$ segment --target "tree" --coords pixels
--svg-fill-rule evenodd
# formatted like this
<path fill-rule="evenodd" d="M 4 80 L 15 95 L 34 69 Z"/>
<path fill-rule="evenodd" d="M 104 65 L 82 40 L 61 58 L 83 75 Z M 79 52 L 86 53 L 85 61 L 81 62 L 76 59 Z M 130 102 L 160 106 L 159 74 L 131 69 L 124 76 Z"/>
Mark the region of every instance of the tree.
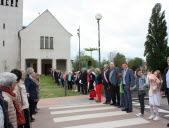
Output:
<path fill-rule="evenodd" d="M 123 54 L 117 53 L 113 60 L 114 63 L 116 67 L 120 68 L 121 70 L 122 68 L 122 63 L 126 61 L 126 58 Z"/>
<path fill-rule="evenodd" d="M 143 59 L 138 57 L 137 57 L 133 59 L 130 59 L 128 62 L 129 69 L 130 68 L 134 70 L 134 71 L 141 66 L 142 66 L 143 62 Z"/>
<path fill-rule="evenodd" d="M 98 61 L 97 61 L 93 58 L 90 56 L 85 55 L 83 50 L 82 52 L 81 50 L 81 61 L 80 59 L 81 68 L 88 68 L 86 69 L 91 68 L 96 68 L 98 65 Z M 79 62 L 78 64 L 79 59 L 78 55 L 77 55 L 74 61 L 73 66 L 73 70 L 75 71 L 79 71 Z M 92 62 L 92 66 L 90 68 L 88 65 L 88 61 L 91 61 Z"/>
<path fill-rule="evenodd" d="M 86 48 L 83 50 L 91 52 L 91 56 L 92 58 L 92 53 L 93 51 L 97 51 L 99 49 L 97 48 Z"/>
<path fill-rule="evenodd" d="M 157 3 L 152 10 L 152 14 L 150 18 L 150 21 L 148 27 L 148 33 L 146 38 L 145 47 L 144 56 L 146 56 L 147 66 L 149 70 L 153 71 L 158 70 L 163 71 L 164 69 L 167 65 L 166 61 L 169 54 L 169 49 L 167 45 L 167 35 L 168 37 L 167 31 L 167 27 L 165 17 L 165 11 L 161 12 L 161 4 L 159 3 Z"/>

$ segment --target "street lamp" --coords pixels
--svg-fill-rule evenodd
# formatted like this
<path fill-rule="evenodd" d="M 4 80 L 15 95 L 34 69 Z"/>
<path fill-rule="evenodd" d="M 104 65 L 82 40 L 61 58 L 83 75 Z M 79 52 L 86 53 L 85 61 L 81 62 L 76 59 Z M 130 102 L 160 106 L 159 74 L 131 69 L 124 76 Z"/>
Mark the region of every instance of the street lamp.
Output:
<path fill-rule="evenodd" d="M 77 34 L 79 38 L 79 71 L 81 71 L 80 66 L 80 25 L 78 30 L 77 28 Z"/>
<path fill-rule="evenodd" d="M 99 22 L 102 18 L 102 15 L 100 14 L 96 14 L 95 17 L 97 21 L 98 25 L 98 44 L 99 58 L 99 69 L 100 67 L 100 59 L 101 61 L 100 56 L 100 26 Z"/>

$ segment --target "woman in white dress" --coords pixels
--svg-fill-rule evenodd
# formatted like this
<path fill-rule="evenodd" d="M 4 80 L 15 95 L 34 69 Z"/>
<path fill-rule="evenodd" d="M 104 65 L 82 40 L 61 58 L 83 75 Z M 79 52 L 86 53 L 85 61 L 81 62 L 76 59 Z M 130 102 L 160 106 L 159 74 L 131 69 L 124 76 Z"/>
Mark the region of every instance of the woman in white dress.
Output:
<path fill-rule="evenodd" d="M 156 107 L 160 106 L 161 99 L 160 90 L 162 81 L 161 78 L 160 71 L 158 70 L 153 73 L 155 74 L 150 74 L 149 73 L 148 78 L 150 85 L 149 96 L 149 100 L 151 115 L 148 119 L 153 120 L 158 120 L 160 119 L 159 116 L 158 108 Z M 154 112 L 155 109 L 155 114 Z"/>

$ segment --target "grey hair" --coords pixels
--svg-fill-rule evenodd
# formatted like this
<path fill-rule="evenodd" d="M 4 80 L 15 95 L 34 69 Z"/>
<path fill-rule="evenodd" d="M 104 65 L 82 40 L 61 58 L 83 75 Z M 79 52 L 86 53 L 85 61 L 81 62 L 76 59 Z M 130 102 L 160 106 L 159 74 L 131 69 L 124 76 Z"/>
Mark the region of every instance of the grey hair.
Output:
<path fill-rule="evenodd" d="M 111 62 L 109 63 L 114 65 L 114 62 Z"/>
<path fill-rule="evenodd" d="M 31 67 L 27 69 L 27 74 L 30 74 L 34 72 L 34 69 Z"/>
<path fill-rule="evenodd" d="M 109 65 L 107 64 L 103 65 L 106 66 L 108 69 L 109 67 Z"/>
<path fill-rule="evenodd" d="M 169 59 L 169 56 L 166 58 Z"/>
<path fill-rule="evenodd" d="M 94 71 L 91 69 L 88 70 L 89 74 L 90 73 Z"/>
<path fill-rule="evenodd" d="M 0 85 L 2 86 L 9 87 L 14 83 L 17 81 L 17 76 L 15 74 L 7 72 L 2 72 L 4 73 L 0 73 Z"/>

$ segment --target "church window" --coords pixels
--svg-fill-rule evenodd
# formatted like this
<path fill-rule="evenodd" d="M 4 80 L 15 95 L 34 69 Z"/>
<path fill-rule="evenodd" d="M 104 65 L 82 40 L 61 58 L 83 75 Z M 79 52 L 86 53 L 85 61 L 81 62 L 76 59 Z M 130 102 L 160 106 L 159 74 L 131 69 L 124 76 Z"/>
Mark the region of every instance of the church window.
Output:
<path fill-rule="evenodd" d="M 3 23 L 3 29 L 5 29 L 5 23 Z"/>
<path fill-rule="evenodd" d="M 15 6 L 18 7 L 18 0 L 16 0 Z"/>
<path fill-rule="evenodd" d="M 13 6 L 13 0 L 11 0 L 11 6 Z"/>
<path fill-rule="evenodd" d="M 3 41 L 3 46 L 5 46 L 5 41 Z"/>
<path fill-rule="evenodd" d="M 40 39 L 40 48 L 43 49 L 44 49 L 44 36 L 41 36 Z"/>
<path fill-rule="evenodd" d="M 45 37 L 45 49 L 48 49 L 49 47 L 49 37 Z"/>
<path fill-rule="evenodd" d="M 9 6 L 9 0 L 6 0 L 6 6 Z"/>
<path fill-rule="evenodd" d="M 50 37 L 50 49 L 53 49 L 53 37 Z"/>
<path fill-rule="evenodd" d="M 4 5 L 4 0 L 1 0 L 1 5 Z"/>

